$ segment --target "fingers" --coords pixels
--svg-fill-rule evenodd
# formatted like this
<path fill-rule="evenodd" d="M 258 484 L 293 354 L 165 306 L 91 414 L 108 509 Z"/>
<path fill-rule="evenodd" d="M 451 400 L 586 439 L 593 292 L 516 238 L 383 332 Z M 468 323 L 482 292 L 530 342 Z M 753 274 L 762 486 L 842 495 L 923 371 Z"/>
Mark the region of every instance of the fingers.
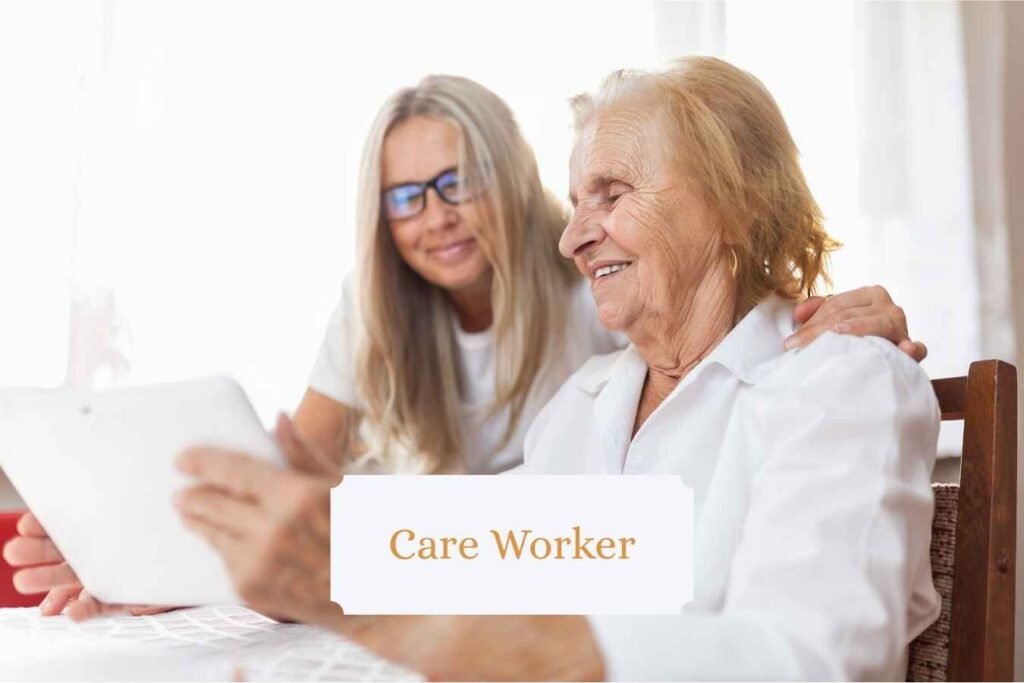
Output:
<path fill-rule="evenodd" d="M 238 538 L 245 536 L 260 536 L 263 524 L 257 507 L 252 503 L 234 496 L 222 489 L 206 485 L 200 485 L 181 490 L 175 495 L 175 505 L 183 515 L 200 520 Z"/>
<path fill-rule="evenodd" d="M 798 304 L 794 310 L 794 319 L 799 324 L 805 323 L 816 314 L 816 313 L 826 301 L 826 297 L 819 296 L 815 296 L 807 299 Z"/>
<path fill-rule="evenodd" d="M 221 528 L 202 519 L 185 514 L 182 519 L 188 528 L 202 537 L 211 545 L 228 561 L 243 551 L 243 545 L 238 539 Z"/>
<path fill-rule="evenodd" d="M 837 322 L 830 321 L 825 323 L 806 325 L 784 341 L 784 348 L 788 350 L 805 347 L 826 332 L 832 332 L 857 336 L 876 336 L 885 338 L 897 345 L 908 339 L 905 331 L 898 326 L 892 316 L 886 314 L 866 315 L 861 314 L 857 311 L 844 311 L 836 315 L 841 319 Z"/>
<path fill-rule="evenodd" d="M 54 616 L 60 614 L 68 603 L 81 593 L 83 586 L 77 585 L 63 586 L 51 589 L 40 605 L 40 612 L 42 616 Z"/>
<path fill-rule="evenodd" d="M 126 607 L 129 613 L 134 616 L 146 616 L 160 614 L 178 609 L 178 607 L 160 606 L 134 605 Z"/>
<path fill-rule="evenodd" d="M 805 347 L 826 331 L 836 331 L 836 324 L 850 319 L 872 315 L 876 313 L 870 306 L 836 306 L 832 302 L 840 299 L 841 294 L 826 300 L 819 306 L 813 315 L 801 325 L 798 330 L 784 340 L 784 346 L 786 350 Z"/>
<path fill-rule="evenodd" d="M 819 297 L 813 297 L 797 306 L 794 312 L 794 318 L 799 324 L 813 325 L 839 321 L 844 314 L 849 317 L 855 309 L 861 309 L 861 313 L 869 311 L 875 313 L 895 307 L 887 290 L 883 287 L 876 285 L 840 293 L 823 300 Z"/>
<path fill-rule="evenodd" d="M 789 337 L 784 340 L 784 348 L 786 351 L 798 348 L 804 348 L 825 332 L 834 331 L 834 323 L 820 323 L 818 324 L 806 324 Z"/>
<path fill-rule="evenodd" d="M 16 529 L 19 534 L 23 536 L 40 537 L 47 537 L 48 535 L 36 518 L 32 513 L 28 512 L 23 515 L 18 521 Z"/>
<path fill-rule="evenodd" d="M 187 450 L 177 458 L 178 469 L 199 478 L 200 482 L 214 485 L 243 497 L 261 498 L 274 490 L 275 484 L 282 472 L 281 468 L 267 463 L 258 461 L 245 454 L 230 452 L 210 447 L 198 447 Z"/>
<path fill-rule="evenodd" d="M 928 351 L 926 345 L 921 342 L 912 341 L 908 339 L 899 343 L 899 348 L 906 353 L 914 360 L 919 363 L 923 361 L 927 357 Z"/>
<path fill-rule="evenodd" d="M 47 538 L 24 536 L 17 536 L 9 541 L 3 548 L 3 559 L 12 567 L 64 562 L 64 558 L 53 543 Z"/>
<path fill-rule="evenodd" d="M 97 599 L 86 591 L 82 590 L 77 599 L 70 602 L 67 607 L 67 615 L 74 623 L 104 616 L 119 615 L 127 613 L 129 609 L 124 605 L 118 605 L 105 603 Z"/>
<path fill-rule="evenodd" d="M 893 302 L 887 290 L 879 285 L 873 285 L 839 293 L 828 298 L 822 308 L 822 313 L 826 315 L 840 309 L 867 306 L 876 306 L 891 305 Z"/>
<path fill-rule="evenodd" d="M 880 286 L 870 286 L 838 294 L 823 301 L 810 299 L 798 306 L 794 313 L 794 319 L 802 325 L 799 330 L 784 341 L 785 350 L 804 347 L 826 331 L 862 336 L 877 336 L 885 338 L 898 346 L 909 339 L 905 314 L 902 309 L 894 304 L 887 290 Z M 908 347 L 904 350 L 915 359 L 921 354 L 921 349 Z"/>
<path fill-rule="evenodd" d="M 47 592 L 56 587 L 80 585 L 79 579 L 66 563 L 62 563 L 17 570 L 13 576 L 13 583 L 16 590 L 23 594 L 33 594 Z"/>
<path fill-rule="evenodd" d="M 882 337 L 897 345 L 909 339 L 905 326 L 901 326 L 895 318 L 887 313 L 852 318 L 836 323 L 834 327 L 835 331 L 841 334 L 848 334 L 858 336 L 873 336 Z"/>

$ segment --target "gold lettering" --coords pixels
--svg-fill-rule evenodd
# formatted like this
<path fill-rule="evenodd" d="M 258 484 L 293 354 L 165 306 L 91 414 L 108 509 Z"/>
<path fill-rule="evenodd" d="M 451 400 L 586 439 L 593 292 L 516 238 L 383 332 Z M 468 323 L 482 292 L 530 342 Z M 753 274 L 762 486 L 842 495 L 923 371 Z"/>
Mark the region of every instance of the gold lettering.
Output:
<path fill-rule="evenodd" d="M 589 550 L 589 544 L 594 541 L 594 537 L 586 537 L 584 541 L 581 543 L 581 526 L 573 526 L 574 538 L 574 544 L 575 550 L 574 559 L 583 559 L 581 553 L 589 559 L 596 559 L 595 555 Z"/>
<path fill-rule="evenodd" d="M 596 547 L 597 555 L 602 559 L 613 559 L 615 556 L 614 550 L 615 540 L 611 538 L 601 538 L 597 543 L 597 549 Z M 610 555 L 606 554 L 606 551 L 612 551 Z"/>
<path fill-rule="evenodd" d="M 515 559 L 520 559 L 523 549 L 526 544 L 526 538 L 533 530 L 521 530 L 521 534 L 519 542 L 517 542 L 513 531 L 509 530 L 506 534 L 504 544 L 498 531 L 493 529 L 489 531 L 494 537 L 501 559 L 505 559 L 509 552 L 510 546 Z"/>
<path fill-rule="evenodd" d="M 537 537 L 532 542 L 530 547 L 531 553 L 535 559 L 546 559 L 551 553 L 552 547 L 551 543 L 547 538 L 541 537 Z M 542 547 L 542 552 L 538 552 L 538 545 Z"/>
<path fill-rule="evenodd" d="M 584 536 L 580 526 L 573 526 L 571 536 L 556 537 L 534 536 L 531 529 L 510 530 L 503 532 L 494 529 L 488 530 L 495 541 L 500 559 L 522 559 L 525 552 L 536 560 L 552 559 L 630 559 L 629 550 L 636 545 L 636 537 L 596 537 Z M 448 536 L 419 538 L 412 529 L 400 529 L 391 534 L 389 547 L 392 555 L 398 559 L 449 560 L 458 557 L 471 560 L 478 558 L 479 541 L 474 537 L 461 537 Z"/>
<path fill-rule="evenodd" d="M 408 540 L 411 541 L 416 537 L 413 531 L 408 529 L 400 529 L 393 534 L 390 541 L 390 545 L 391 553 L 397 558 L 403 560 L 413 559 L 414 555 L 411 554 L 407 556 L 400 554 L 397 547 L 398 537 L 402 534 L 408 535 Z"/>
<path fill-rule="evenodd" d="M 469 537 L 461 540 L 459 546 L 459 551 L 462 556 L 467 559 L 476 559 L 479 553 L 475 552 L 478 547 L 477 539 L 473 537 Z M 473 551 L 471 555 L 468 551 Z"/>

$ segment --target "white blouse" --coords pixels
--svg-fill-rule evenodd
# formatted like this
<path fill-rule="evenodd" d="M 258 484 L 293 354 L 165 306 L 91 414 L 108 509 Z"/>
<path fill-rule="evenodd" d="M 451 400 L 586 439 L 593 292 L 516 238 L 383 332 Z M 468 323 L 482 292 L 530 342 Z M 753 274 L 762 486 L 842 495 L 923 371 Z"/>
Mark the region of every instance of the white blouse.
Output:
<path fill-rule="evenodd" d="M 467 472 L 473 474 L 494 474 L 521 465 L 523 457 L 523 442 L 531 421 L 570 375 L 592 356 L 623 348 L 629 342 L 623 335 L 607 331 L 600 324 L 588 283 L 581 278 L 571 289 L 565 305 L 565 342 L 563 354 L 539 373 L 530 392 L 517 428 L 504 447 L 499 444 L 508 424 L 509 414 L 507 409 L 487 418 L 488 410 L 495 397 L 495 337 L 492 329 L 472 334 L 462 330 L 453 314 L 451 320 L 461 381 L 460 393 L 462 430 Z M 359 411 L 363 407 L 356 388 L 353 354 L 355 327 L 358 323 L 355 278 L 350 274 L 345 281 L 342 297 L 330 319 L 321 348 L 308 382 L 310 389 Z"/>
<path fill-rule="evenodd" d="M 634 347 L 593 359 L 573 375 L 537 418 L 526 438 L 524 473 L 679 474 L 695 493 L 694 601 L 677 617 L 592 617 L 590 622 L 612 679 L 835 679 L 904 680 L 907 644 L 934 620 L 941 606 L 931 580 L 929 551 L 933 498 L 929 480 L 936 452 L 939 412 L 931 384 L 922 369 L 893 344 L 880 339 L 826 334 L 805 349 L 783 352 L 783 339 L 794 330 L 792 304 L 774 296 L 751 311 L 711 353 L 682 380 L 632 437 L 632 427 L 648 366 Z"/>

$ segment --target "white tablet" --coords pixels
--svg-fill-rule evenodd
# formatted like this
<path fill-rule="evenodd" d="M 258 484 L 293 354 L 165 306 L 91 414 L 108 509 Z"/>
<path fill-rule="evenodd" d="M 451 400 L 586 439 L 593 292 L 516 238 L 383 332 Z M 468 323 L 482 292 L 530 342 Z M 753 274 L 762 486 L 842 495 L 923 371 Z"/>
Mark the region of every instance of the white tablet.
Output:
<path fill-rule="evenodd" d="M 173 494 L 190 481 L 173 466 L 176 456 L 190 446 L 205 444 L 236 450 L 282 466 L 286 462 L 272 437 L 265 430 L 244 393 L 235 381 L 219 377 L 179 383 L 102 392 L 21 390 L 0 390 L 0 466 L 86 587 L 96 597 L 108 603 L 171 605 L 192 605 L 239 602 L 221 557 L 200 537 L 186 529 L 172 503 Z"/>

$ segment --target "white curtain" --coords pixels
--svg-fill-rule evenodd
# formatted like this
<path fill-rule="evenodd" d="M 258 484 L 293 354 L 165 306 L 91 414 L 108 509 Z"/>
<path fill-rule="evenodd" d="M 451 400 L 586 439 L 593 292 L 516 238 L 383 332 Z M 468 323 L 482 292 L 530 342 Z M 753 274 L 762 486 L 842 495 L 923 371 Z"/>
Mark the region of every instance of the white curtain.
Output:
<path fill-rule="evenodd" d="M 623 16 L 615 0 L 526 1 L 513 11 L 471 0 L 376 2 L 124 2 L 120 0 L 26 1 L 0 4 L 0 267 L 0 385 L 107 387 L 225 373 L 240 379 L 264 420 L 297 404 L 343 278 L 353 264 L 353 204 L 361 143 L 372 117 L 387 95 L 431 72 L 457 73 L 477 79 L 509 101 L 538 157 L 545 183 L 566 196 L 570 132 L 567 99 L 594 86 L 606 72 L 625 65 L 653 66 L 653 4 L 639 3 Z"/>

